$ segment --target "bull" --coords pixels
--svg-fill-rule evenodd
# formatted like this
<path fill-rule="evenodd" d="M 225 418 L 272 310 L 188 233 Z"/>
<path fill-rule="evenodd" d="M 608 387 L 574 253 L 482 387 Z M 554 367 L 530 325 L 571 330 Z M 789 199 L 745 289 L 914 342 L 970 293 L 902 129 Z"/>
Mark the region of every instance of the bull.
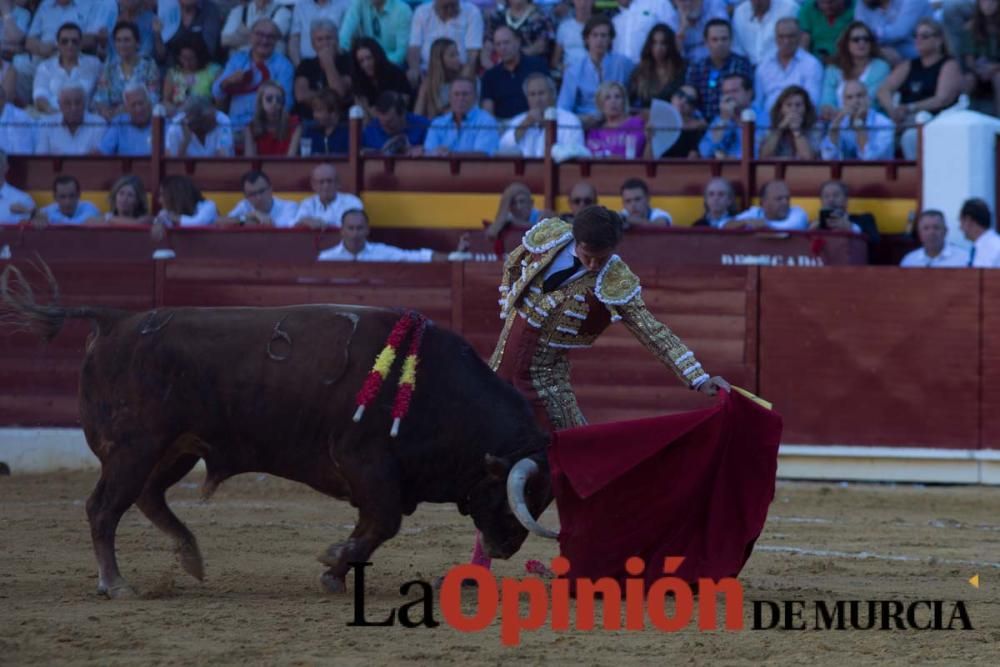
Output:
<path fill-rule="evenodd" d="M 48 267 L 43 267 L 54 296 L 47 306 L 36 302 L 32 289 L 17 267 L 8 266 L 0 278 L 0 294 L 9 316 L 51 341 L 68 318 L 91 321 L 79 383 L 80 419 L 87 443 L 101 463 L 100 477 L 86 505 L 98 570 L 98 593 L 114 598 L 135 595 L 116 564 L 115 535 L 121 516 L 134 504 L 159 529 L 172 539 L 183 570 L 202 581 L 203 561 L 195 536 L 167 505 L 165 492 L 203 459 L 206 471 L 203 493 L 207 499 L 223 480 L 241 473 L 267 473 L 301 483 L 356 506 L 359 518 L 348 540 L 331 545 L 318 558 L 327 568 L 320 580 L 327 592 L 344 592 L 350 562 L 365 562 L 378 547 L 398 533 L 403 515 L 412 514 L 420 503 L 455 503 L 462 514 L 471 516 L 491 557 L 508 558 L 517 551 L 551 498 L 545 454 L 548 437 L 535 421 L 527 401 L 511 386 L 497 377 L 461 336 L 430 324 L 420 346 L 419 384 L 398 437 L 390 437 L 392 392 L 399 370 L 394 370 L 359 423 L 353 420 L 356 395 L 400 313 L 389 309 L 341 305 L 306 305 L 276 308 L 170 308 L 137 313 L 107 308 L 58 306 L 58 286 Z"/>

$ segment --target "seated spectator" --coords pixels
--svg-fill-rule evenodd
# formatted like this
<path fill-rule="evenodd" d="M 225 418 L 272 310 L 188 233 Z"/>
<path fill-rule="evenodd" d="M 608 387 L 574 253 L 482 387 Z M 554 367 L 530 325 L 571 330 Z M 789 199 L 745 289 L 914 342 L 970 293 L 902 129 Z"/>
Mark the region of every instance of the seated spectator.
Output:
<path fill-rule="evenodd" d="M 457 48 L 458 61 L 462 64 L 462 74 L 471 78 L 475 75 L 483 43 L 484 23 L 482 13 L 476 6 L 463 0 L 433 0 L 417 6 L 413 13 L 408 45 L 407 62 L 407 75 L 412 86 L 418 85 L 422 73 L 429 71 L 432 45 L 440 38 L 453 38 Z M 417 113 L 428 115 L 417 109 Z"/>
<path fill-rule="evenodd" d="M 40 3 L 36 9 L 27 32 L 25 48 L 36 60 L 48 59 L 56 54 L 58 48 L 59 36 L 63 27 L 69 23 L 77 26 L 80 39 L 80 47 L 94 48 L 93 40 L 90 44 L 83 44 L 83 28 L 89 25 L 89 7 L 75 0 L 53 0 L 52 2 Z"/>
<path fill-rule="evenodd" d="M 244 156 L 291 156 L 298 155 L 302 129 L 296 116 L 289 114 L 285 104 L 285 92 L 275 81 L 264 81 L 257 91 L 254 113 L 247 130 L 244 134 Z"/>
<path fill-rule="evenodd" d="M 101 63 L 97 58 L 80 52 L 82 32 L 77 24 L 65 24 L 58 30 L 58 54 L 40 63 L 35 72 L 32 96 L 35 107 L 40 113 L 57 113 L 59 91 L 67 84 L 71 82 L 81 87 L 84 92 L 88 107 L 90 98 L 101 72 Z"/>
<path fill-rule="evenodd" d="M 356 57 L 357 49 L 351 45 L 362 40 L 375 39 L 386 57 L 397 68 L 405 69 L 410 27 L 412 20 L 412 10 L 408 3 L 403 0 L 353 0 L 340 26 L 340 46 L 343 51 L 353 50 Z M 371 98 L 373 104 L 377 96 Z"/>
<path fill-rule="evenodd" d="M 587 46 L 587 55 L 574 63 L 563 75 L 562 85 L 558 99 L 558 107 L 577 114 L 591 116 L 590 123 L 584 121 L 585 125 L 592 124 L 599 112 L 596 97 L 599 86 L 609 82 L 617 82 L 623 85 L 627 82 L 635 64 L 623 56 L 611 52 L 611 46 L 615 37 L 615 30 L 610 20 L 602 15 L 595 15 L 588 22 L 584 29 L 584 40 Z"/>
<path fill-rule="evenodd" d="M 201 40 L 209 55 L 209 59 L 213 61 L 221 56 L 220 43 L 223 20 L 215 2 L 208 0 L 178 0 L 170 10 L 160 6 L 160 16 L 154 25 L 154 32 L 156 59 L 171 67 L 177 64 L 170 58 L 179 51 L 176 47 L 177 43 L 193 37 Z M 173 30 L 168 42 L 164 43 L 160 34 L 165 32 L 170 33 L 168 26 Z"/>
<path fill-rule="evenodd" d="M 732 15 L 733 37 L 733 49 L 736 53 L 746 56 L 755 67 L 774 55 L 777 47 L 775 39 L 776 33 L 776 24 L 783 18 L 796 18 L 800 6 L 793 0 L 748 0 L 737 6 Z"/>
<path fill-rule="evenodd" d="M 318 57 L 319 52 L 309 37 L 315 24 L 319 23 L 336 26 L 341 25 L 350 4 L 348 0 L 297 0 L 291 28 L 288 53 L 291 60 L 297 67 L 304 60 Z M 339 37 L 336 44 L 332 45 L 333 50 L 339 49 Z"/>
<path fill-rule="evenodd" d="M 389 155 L 413 155 L 413 149 L 423 145 L 430 122 L 429 119 L 407 111 L 405 98 L 397 92 L 384 91 L 373 109 L 373 117 L 364 128 L 362 135 L 362 144 L 363 148 Z"/>
<path fill-rule="evenodd" d="M 934 115 L 955 103 L 961 90 L 961 72 L 956 60 L 950 57 L 945 43 L 942 27 L 931 19 L 921 19 L 917 24 L 915 36 L 918 57 L 898 64 L 880 88 L 877 95 L 881 106 L 898 127 L 913 125 L 917 113 L 924 110 Z M 911 128 L 900 138 L 901 147 L 906 159 L 916 159 L 916 130 Z M 894 104 L 894 95 L 899 92 L 899 104 Z"/>
<path fill-rule="evenodd" d="M 112 186 L 109 193 L 109 210 L 105 215 L 89 219 L 87 224 L 130 225 L 150 225 L 154 219 L 149 213 L 146 191 L 142 182 L 139 178 L 131 174 L 126 174 L 118 179 Z"/>
<path fill-rule="evenodd" d="M 743 229 L 804 230 L 808 228 L 808 218 L 806 213 L 803 209 L 790 205 L 790 190 L 783 180 L 774 180 L 764 184 L 760 191 L 760 205 L 751 207 L 723 225 L 724 229 Z"/>
<path fill-rule="evenodd" d="M 32 219 L 32 223 L 35 227 L 40 228 L 50 225 L 79 225 L 94 217 L 99 215 L 98 208 L 89 202 L 80 200 L 81 190 L 79 182 L 75 177 L 66 174 L 56 177 L 53 186 L 54 202 L 37 210 Z"/>
<path fill-rule="evenodd" d="M 820 191 L 821 210 L 819 218 L 810 224 L 810 228 L 823 230 L 846 231 L 865 235 L 871 243 L 877 243 L 880 239 L 876 221 L 873 215 L 869 213 L 849 214 L 849 191 L 847 185 L 840 181 L 831 180 L 822 184 Z"/>
<path fill-rule="evenodd" d="M 822 135 L 815 109 L 807 92 L 799 86 L 790 86 L 781 93 L 770 112 L 769 130 L 760 147 L 760 158 L 778 157 L 800 159 L 815 159 L 819 153 Z"/>
<path fill-rule="evenodd" d="M 858 21 L 854 21 L 847 28 L 838 40 L 836 53 L 829 65 L 825 68 L 820 96 L 820 117 L 827 122 L 835 116 L 842 94 L 842 87 L 845 81 L 854 80 L 861 81 L 866 87 L 873 102 L 879 88 L 890 72 L 890 67 L 880 56 L 880 52 L 873 33 L 869 27 Z"/>
<path fill-rule="evenodd" d="M 646 138 L 645 123 L 641 116 L 630 116 L 627 97 L 624 86 L 616 81 L 606 81 L 598 88 L 596 98 L 601 120 L 597 125 L 586 131 L 586 145 L 594 157 L 619 157 L 631 159 L 643 156 L 646 148 Z"/>
<path fill-rule="evenodd" d="M 585 181 L 579 181 L 571 189 L 568 198 L 570 209 L 569 213 L 563 216 L 570 219 L 586 207 L 598 204 L 598 195 L 596 190 L 593 185 Z"/>
<path fill-rule="evenodd" d="M 995 0 L 976 0 L 974 14 L 965 31 L 961 33 L 960 54 L 965 71 L 966 87 L 972 96 L 991 99 L 993 104 L 992 111 L 994 115 L 1000 114 L 1000 4 Z"/>
<path fill-rule="evenodd" d="M 277 27 L 271 19 L 261 18 L 254 24 L 251 37 L 251 48 L 247 51 L 237 51 L 231 55 L 223 71 L 213 85 L 212 90 L 216 102 L 222 107 L 229 100 L 229 116 L 234 129 L 241 130 L 250 122 L 253 114 L 256 90 L 266 80 L 275 80 L 285 91 L 285 107 L 290 110 L 292 106 L 293 67 L 286 57 L 275 51 L 275 44 L 280 35 Z"/>
<path fill-rule="evenodd" d="M 124 112 L 113 118 L 102 138 L 100 145 L 100 152 L 106 155 L 145 156 L 151 154 L 152 138 L 152 105 L 147 88 L 140 82 L 129 83 L 123 91 Z"/>
<path fill-rule="evenodd" d="M 660 157 L 677 158 L 698 157 L 698 147 L 707 127 L 707 123 L 698 109 L 699 103 L 697 91 L 693 86 L 686 84 L 676 90 L 671 97 L 670 103 L 676 110 L 682 121 L 680 136 L 661 156 L 650 155 L 656 159 Z M 655 128 L 647 128 L 651 131 Z"/>
<path fill-rule="evenodd" d="M 173 43 L 177 52 L 174 59 L 175 65 L 168 70 L 164 78 L 162 99 L 167 115 L 171 116 L 180 111 L 186 101 L 193 96 L 211 98 L 213 83 L 221 71 L 221 65 L 209 61 L 208 53 L 203 41 L 197 37 L 190 37 Z"/>
<path fill-rule="evenodd" d="M 845 31 L 854 18 L 853 0 L 803 0 L 798 13 L 798 23 L 802 31 L 801 46 L 821 61 L 825 62 L 836 54 L 838 40 Z"/>
<path fill-rule="evenodd" d="M 551 78 L 542 73 L 533 73 L 524 80 L 523 89 L 529 107 L 527 111 L 511 119 L 500 141 L 500 151 L 504 153 L 519 152 L 523 157 L 542 158 L 545 154 L 545 134 L 544 123 L 545 111 L 554 106 L 556 97 L 556 87 Z M 569 111 L 556 108 L 557 116 L 556 144 L 567 146 L 583 146 L 585 142 L 581 124 L 578 118 Z"/>
<path fill-rule="evenodd" d="M 457 47 L 454 41 L 446 38 L 439 38 L 434 43 L 430 51 L 429 67 L 426 75 L 420 83 L 414 110 L 416 114 L 431 118 L 439 116 L 449 111 L 450 88 L 453 81 L 461 75 L 462 68 Z"/>
<path fill-rule="evenodd" d="M 856 80 L 849 80 L 842 85 L 843 100 L 841 109 L 833 118 L 821 146 L 821 155 L 824 160 L 883 160 L 892 159 L 894 154 L 894 125 L 888 118 L 871 108 L 869 94 L 864 84 Z"/>
<path fill-rule="evenodd" d="M 530 227 L 542 219 L 542 212 L 534 207 L 533 195 L 525 183 L 516 182 L 509 185 L 502 194 L 494 220 L 486 230 L 485 234 L 488 239 L 496 239 L 504 229 L 511 225 L 518 227 Z"/>
<path fill-rule="evenodd" d="M 625 230 L 631 227 L 660 228 L 672 226 L 672 218 L 668 212 L 650 206 L 648 185 L 642 179 L 630 178 L 622 184 L 620 192 L 624 208 L 620 213 L 625 223 Z"/>
<path fill-rule="evenodd" d="M 965 200 L 960 211 L 960 228 L 965 236 L 973 245 L 967 260 L 967 266 L 974 268 L 1000 268 L 1000 235 L 993 229 L 992 218 L 989 208 L 984 200 L 977 198 Z"/>
<path fill-rule="evenodd" d="M 728 21 L 729 15 L 726 8 L 727 4 L 726 0 L 676 0 L 675 4 L 678 15 L 678 24 L 676 30 L 676 35 L 683 59 L 688 62 L 693 62 L 701 60 L 707 57 L 709 52 L 705 43 L 704 33 L 706 24 L 713 19 L 720 19 Z"/>
<path fill-rule="evenodd" d="M 313 228 L 334 227 L 341 228 L 345 211 L 365 208 L 359 198 L 352 194 L 338 191 L 339 181 L 335 167 L 330 164 L 321 164 L 313 169 L 310 179 L 311 188 L 315 194 L 300 203 L 294 225 Z"/>
<path fill-rule="evenodd" d="M 30 155 L 34 153 L 35 135 L 35 120 L 25 112 L 8 102 L 8 96 L 6 91 L 0 86 L 0 149 L 7 154 L 22 155 Z"/>
<path fill-rule="evenodd" d="M 676 39 L 673 35 L 673 28 L 678 27 L 678 14 L 671 2 L 659 2 L 655 0 L 618 0 L 618 7 L 612 21 L 614 28 L 614 40 L 613 52 L 626 58 L 633 63 L 639 62 L 643 46 L 648 40 L 652 29 L 658 24 L 670 27 L 673 45 L 676 49 Z"/>
<path fill-rule="evenodd" d="M 88 4 L 87 18 L 83 24 L 84 32 L 82 45 L 85 50 L 95 53 L 103 60 L 114 56 L 110 48 L 113 40 L 109 39 L 113 32 L 113 27 L 117 21 L 118 9 L 118 0 L 92 0 Z"/>
<path fill-rule="evenodd" d="M 413 90 L 403 71 L 388 60 L 379 43 L 372 38 L 362 37 L 355 44 L 352 49 L 351 85 L 355 103 L 362 105 L 368 116 L 384 92 L 394 92 L 403 98 L 408 108 L 414 100 Z M 365 3 L 371 0 L 360 0 Z"/>
<path fill-rule="evenodd" d="M 749 109 L 755 114 L 757 137 L 763 137 L 761 130 L 766 130 L 769 122 L 769 116 L 753 105 L 753 88 L 749 78 L 744 74 L 732 73 L 724 76 L 720 83 L 721 97 L 719 108 L 719 115 L 711 121 L 699 144 L 699 152 L 702 157 L 728 158 L 740 158 L 742 154 L 742 144 L 743 136 L 741 119 L 743 112 Z M 754 157 L 757 153 L 757 142 L 755 138 L 754 145 Z"/>
<path fill-rule="evenodd" d="M 704 214 L 694 222 L 692 226 L 707 226 L 719 229 L 724 228 L 736 215 L 736 207 L 735 194 L 731 184 L 726 178 L 712 178 L 706 186 L 704 193 Z"/>
<path fill-rule="evenodd" d="M 370 226 L 367 215 L 363 209 L 349 209 L 344 213 L 340 236 L 340 244 L 322 251 L 317 258 L 318 261 L 359 261 L 382 262 L 403 262 L 460 261 L 471 257 L 467 251 L 468 243 L 467 237 L 462 238 L 456 251 L 451 254 L 433 251 L 429 249 L 407 250 L 381 243 L 369 242 Z"/>
<path fill-rule="evenodd" d="M 294 89 L 295 105 L 292 112 L 304 120 L 311 119 L 311 99 L 319 91 L 329 88 L 345 100 L 349 97 L 350 87 L 351 58 L 348 52 L 340 52 L 336 24 L 327 18 L 315 19 L 310 30 L 311 43 L 315 56 L 303 58 L 295 69 L 294 76 Z"/>
<path fill-rule="evenodd" d="M 891 65 L 896 65 L 904 60 L 915 58 L 919 49 L 915 48 L 914 36 L 918 21 L 931 13 L 929 0 L 858 0 L 855 7 L 854 18 L 872 28 L 876 35 L 878 43 L 885 58 Z"/>
<path fill-rule="evenodd" d="M 705 41 L 709 54 L 705 59 L 693 63 L 688 67 L 685 78 L 686 83 L 692 85 L 698 90 L 702 105 L 700 109 L 705 118 L 714 118 L 719 115 L 719 84 L 722 78 L 729 74 L 741 74 L 751 80 L 753 74 L 752 67 L 746 57 L 731 52 L 731 43 L 732 29 L 727 21 L 720 19 L 711 19 L 706 23 L 704 31 Z"/>
<path fill-rule="evenodd" d="M 946 242 L 947 230 L 944 214 L 940 210 L 929 209 L 921 212 L 917 218 L 916 231 L 921 247 L 906 254 L 900 263 L 902 268 L 957 268 L 969 266 L 969 251 Z"/>
<path fill-rule="evenodd" d="M 539 57 L 522 55 L 520 39 L 517 32 L 505 25 L 501 25 L 493 32 L 493 43 L 499 57 L 500 62 L 482 74 L 482 109 L 501 120 L 507 120 L 527 110 L 528 104 L 522 88 L 525 80 L 532 73 L 547 73 L 548 69 L 545 60 Z M 529 8 L 534 6 L 528 2 Z"/>
<path fill-rule="evenodd" d="M 473 154 L 493 155 L 496 151 L 499 143 L 498 125 L 492 115 L 477 106 L 475 82 L 471 79 L 460 77 L 452 82 L 450 93 L 450 112 L 437 117 L 431 123 L 424 145 L 424 155 Z"/>
<path fill-rule="evenodd" d="M 156 59 L 155 39 L 154 34 L 154 23 L 156 19 L 155 6 L 152 10 L 146 0 L 105 0 L 108 4 L 108 10 L 101 21 L 100 29 L 106 31 L 108 35 L 113 35 L 115 23 L 125 22 L 134 23 L 138 27 L 139 33 L 138 52 L 142 58 Z M 107 59 L 115 59 L 118 55 L 114 41 L 110 39 L 107 45 Z"/>
<path fill-rule="evenodd" d="M 13 0 L 0 0 L 0 15 L 2 15 L 2 29 L 0 29 L 0 57 L 6 62 L 14 62 L 14 58 L 20 56 L 19 60 L 30 67 L 31 54 L 26 47 L 26 40 L 30 27 L 32 16 L 29 10 Z M 8 97 L 12 100 L 16 99 L 14 91 L 7 90 Z M 54 38 L 52 45 L 54 53 Z"/>
<path fill-rule="evenodd" d="M 105 66 L 95 88 L 93 99 L 93 110 L 109 121 L 114 117 L 126 110 L 123 95 L 126 86 L 138 82 L 144 85 L 154 103 L 158 100 L 160 90 L 159 71 L 153 59 L 143 57 L 138 53 L 139 35 L 139 27 L 131 23 L 119 23 L 114 26 L 113 36 L 118 58 L 109 61 Z"/>
<path fill-rule="evenodd" d="M 686 65 L 678 49 L 676 35 L 666 24 L 656 24 L 650 31 L 642 48 L 637 67 L 633 70 L 628 83 L 628 90 L 631 104 L 634 108 L 645 109 L 649 107 L 653 99 L 670 100 L 674 92 L 684 83 L 685 69 Z"/>
<path fill-rule="evenodd" d="M 289 228 L 294 227 L 298 207 L 295 202 L 274 197 L 271 181 L 263 171 L 251 170 L 241 177 L 241 188 L 245 196 L 226 216 L 217 220 L 217 224 L 223 225 Z"/>
<path fill-rule="evenodd" d="M 106 128 L 104 120 L 98 115 L 86 112 L 86 93 L 84 87 L 77 83 L 67 83 L 58 95 L 59 114 L 46 119 L 39 125 L 36 149 L 36 155 L 78 155 L 97 154 Z"/>
<path fill-rule="evenodd" d="M 792 18 L 785 18 L 778 21 L 775 28 L 777 48 L 774 54 L 765 58 L 756 68 L 754 87 L 758 106 L 768 114 L 779 97 L 789 86 L 797 86 L 806 91 L 813 106 L 819 102 L 823 73 L 823 67 L 818 60 L 800 47 L 800 31 L 796 20 Z"/>
<path fill-rule="evenodd" d="M 506 6 L 502 5 L 489 17 L 486 32 L 487 37 L 484 41 L 483 52 L 489 53 L 489 41 L 492 41 L 493 50 L 498 51 L 496 40 L 496 30 L 501 27 L 506 27 L 513 33 L 525 56 L 540 58 L 547 63 L 551 52 L 550 41 L 554 31 L 554 27 L 545 12 L 531 0 L 507 0 Z M 483 61 L 484 67 L 498 64 L 503 58 L 502 54 L 497 53 L 498 59 L 493 59 L 488 63 L 484 57 Z"/>
<path fill-rule="evenodd" d="M 281 53 L 286 53 L 288 36 L 290 31 L 292 18 L 292 9 L 284 3 L 272 0 L 244 0 L 230 10 L 222 29 L 220 41 L 224 49 L 235 50 L 244 49 L 250 47 L 251 27 L 260 18 L 270 19 L 277 27 L 281 36 L 276 45 L 276 50 Z"/>
<path fill-rule="evenodd" d="M 211 200 L 205 199 L 201 192 L 191 179 L 183 175 L 171 174 L 162 179 L 159 190 L 159 198 L 162 208 L 153 221 L 154 238 L 162 237 L 163 228 L 181 226 L 205 226 L 214 224 L 218 214 L 216 206 Z"/>
<path fill-rule="evenodd" d="M 349 134 L 348 127 L 341 122 L 342 118 L 341 103 L 339 96 L 331 90 L 324 90 L 313 97 L 311 103 L 313 120 L 307 122 L 299 145 L 305 147 L 304 155 L 322 155 L 345 154 L 349 151 Z"/>
<path fill-rule="evenodd" d="M 551 62 L 552 69 L 564 72 L 576 61 L 585 58 L 587 53 L 583 37 L 585 26 L 594 14 L 594 0 L 572 0 L 573 11 L 571 15 L 566 17 L 559 23 L 555 35 L 555 42 Z"/>
<path fill-rule="evenodd" d="M 6 177 L 9 167 L 7 154 L 0 149 L 0 224 L 19 223 L 30 218 L 35 208 L 35 203 L 29 194 L 18 189 L 6 182 Z"/>
<path fill-rule="evenodd" d="M 182 111 L 175 116 L 168 124 L 165 135 L 165 151 L 169 157 L 230 157 L 234 156 L 233 143 L 233 134 L 229 118 L 222 111 L 217 111 L 208 99 L 203 97 L 193 96 L 186 101 Z"/>

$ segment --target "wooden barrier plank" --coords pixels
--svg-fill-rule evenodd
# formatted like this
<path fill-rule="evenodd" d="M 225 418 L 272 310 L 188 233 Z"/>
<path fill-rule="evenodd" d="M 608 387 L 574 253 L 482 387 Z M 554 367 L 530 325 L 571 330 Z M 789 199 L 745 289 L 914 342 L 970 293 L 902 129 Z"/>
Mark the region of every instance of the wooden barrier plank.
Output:
<path fill-rule="evenodd" d="M 1000 330 L 1000 271 L 983 270 L 981 274 L 982 302 L 982 317 L 980 329 L 980 345 L 981 383 L 979 417 L 981 426 L 982 448 L 1000 449 L 1000 419 L 996 418 L 997 408 L 1000 403 L 1000 336 L 997 335 Z"/>
<path fill-rule="evenodd" d="M 821 272 L 768 268 L 761 268 L 759 356 L 760 392 L 785 416 L 785 443 L 971 448 L 978 446 L 977 386 L 979 319 L 979 273 L 974 271 L 919 271 L 869 267 L 849 269 L 831 268 Z"/>

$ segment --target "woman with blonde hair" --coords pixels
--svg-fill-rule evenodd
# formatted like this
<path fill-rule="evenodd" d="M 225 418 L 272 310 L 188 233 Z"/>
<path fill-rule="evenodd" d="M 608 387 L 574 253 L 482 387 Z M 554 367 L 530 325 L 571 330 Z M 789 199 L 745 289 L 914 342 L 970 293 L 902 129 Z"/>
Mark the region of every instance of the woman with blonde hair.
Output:
<path fill-rule="evenodd" d="M 301 128 L 298 117 L 289 113 L 285 107 L 285 92 L 281 85 L 271 79 L 262 83 L 257 91 L 254 113 L 250 123 L 244 135 L 244 155 L 249 156 L 293 156 L 298 153 L 301 136 Z"/>
<path fill-rule="evenodd" d="M 131 174 L 126 174 L 117 179 L 111 188 L 109 194 L 109 211 L 103 216 L 90 219 L 86 224 L 129 225 L 147 225 L 152 223 L 153 218 L 149 213 L 146 190 L 140 178 Z"/>
<path fill-rule="evenodd" d="M 618 157 L 630 159 L 643 156 L 647 153 L 648 143 L 646 139 L 645 122 L 641 116 L 630 116 L 627 92 L 624 85 L 616 81 L 605 81 L 598 87 L 595 97 L 600 119 L 597 125 L 586 132 L 586 145 L 594 157 Z"/>
<path fill-rule="evenodd" d="M 449 111 L 450 83 L 461 74 L 462 65 L 456 43 L 452 40 L 447 38 L 439 38 L 433 42 L 430 53 L 428 71 L 420 85 L 414 109 L 415 113 L 432 119 Z"/>

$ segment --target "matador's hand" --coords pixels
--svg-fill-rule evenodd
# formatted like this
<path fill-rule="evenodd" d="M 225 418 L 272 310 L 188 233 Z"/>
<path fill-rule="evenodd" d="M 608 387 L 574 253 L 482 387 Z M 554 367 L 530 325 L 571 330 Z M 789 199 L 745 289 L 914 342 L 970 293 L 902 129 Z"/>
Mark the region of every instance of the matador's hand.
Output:
<path fill-rule="evenodd" d="M 723 378 L 719 376 L 713 376 L 708 380 L 699 385 L 698 390 L 709 396 L 715 396 L 719 389 L 727 391 L 731 391 L 731 385 Z"/>

